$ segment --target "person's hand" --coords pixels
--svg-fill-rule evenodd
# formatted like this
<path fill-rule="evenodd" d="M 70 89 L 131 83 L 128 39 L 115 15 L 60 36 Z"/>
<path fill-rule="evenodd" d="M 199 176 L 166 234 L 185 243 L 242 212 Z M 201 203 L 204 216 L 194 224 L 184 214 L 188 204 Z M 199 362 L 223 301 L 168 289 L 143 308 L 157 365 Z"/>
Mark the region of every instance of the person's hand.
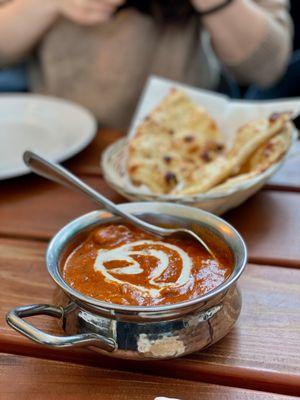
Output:
<path fill-rule="evenodd" d="M 91 25 L 106 21 L 110 19 L 110 18 L 118 7 L 123 4 L 125 0 L 57 0 L 57 4 L 60 14 L 64 16 L 74 22 L 83 25 Z"/>

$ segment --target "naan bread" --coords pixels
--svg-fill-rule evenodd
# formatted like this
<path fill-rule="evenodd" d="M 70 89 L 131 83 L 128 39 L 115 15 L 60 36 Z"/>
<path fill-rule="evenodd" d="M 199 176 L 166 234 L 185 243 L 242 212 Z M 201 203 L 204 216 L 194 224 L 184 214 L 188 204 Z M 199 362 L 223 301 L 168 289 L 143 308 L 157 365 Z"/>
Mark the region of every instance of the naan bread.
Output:
<path fill-rule="evenodd" d="M 222 156 L 217 158 L 212 162 L 197 170 L 191 175 L 191 181 L 184 189 L 176 191 L 177 194 L 190 195 L 204 192 L 223 182 L 229 177 L 238 173 L 241 168 L 259 147 L 273 137 L 286 130 L 290 119 L 290 114 L 286 113 L 273 115 L 269 118 L 250 122 L 239 129 L 234 143 L 232 149 L 228 152 L 227 156 Z"/>
<path fill-rule="evenodd" d="M 278 161 L 285 155 L 291 145 L 292 139 L 292 124 L 288 123 L 284 131 L 263 144 L 249 159 L 241 168 L 241 172 L 246 172 L 255 171 L 259 173 L 263 172 L 265 170 Z"/>
<path fill-rule="evenodd" d="M 176 137 L 179 141 L 193 136 L 198 145 L 205 145 L 207 141 L 222 142 L 221 134 L 215 122 L 206 110 L 202 107 L 194 103 L 183 91 L 173 88 L 161 103 L 150 113 L 149 117 L 159 125 L 174 132 Z"/>
<path fill-rule="evenodd" d="M 282 158 L 288 150 L 291 144 L 292 135 L 291 134 L 291 124 L 284 131 L 262 145 L 242 167 L 238 175 L 228 179 L 223 183 L 215 187 L 208 192 L 212 193 L 223 193 L 253 178 L 267 169 Z"/>
<path fill-rule="evenodd" d="M 154 193 L 166 193 L 176 186 L 180 178 L 178 169 L 180 162 L 179 156 L 173 150 L 171 144 L 171 135 L 168 129 L 163 128 L 149 118 L 140 125 L 134 138 L 129 145 L 128 156 L 128 173 L 133 183 L 138 186 L 145 185 Z"/>
<path fill-rule="evenodd" d="M 232 149 L 229 153 L 229 157 L 235 160 L 235 163 L 238 169 L 242 166 L 253 153 L 263 144 L 268 140 L 286 129 L 290 122 L 291 117 L 289 113 L 278 113 L 271 115 L 270 119 L 264 119 L 251 122 L 245 125 L 239 129 Z"/>
<path fill-rule="evenodd" d="M 214 121 L 204 108 L 195 104 L 181 91 L 173 89 L 159 105 L 142 121 L 129 145 L 127 167 L 130 180 L 137 186 L 145 186 L 152 192 L 158 194 L 169 194 L 192 195 L 209 191 L 223 191 L 247 180 L 268 168 L 272 164 L 276 162 L 287 150 L 290 145 L 291 138 L 289 121 L 290 113 L 273 114 L 269 119 L 262 119 L 250 122 L 241 127 L 238 131 L 232 148 L 226 154 L 219 130 Z"/>
<path fill-rule="evenodd" d="M 214 121 L 204 109 L 194 104 L 183 92 L 173 89 L 157 108 L 141 123 L 129 145 L 127 167 L 130 180 L 137 186 L 145 185 L 153 192 L 159 194 L 169 193 L 176 188 L 185 186 L 194 170 L 199 168 L 215 159 L 218 155 L 224 151 L 224 146 L 220 138 L 220 133 Z"/>
<path fill-rule="evenodd" d="M 223 193 L 228 191 L 235 187 L 236 187 L 253 178 L 257 175 L 257 173 L 253 171 L 252 172 L 244 173 L 233 177 L 228 179 L 224 182 L 222 184 L 218 185 L 211 189 L 208 193 Z"/>

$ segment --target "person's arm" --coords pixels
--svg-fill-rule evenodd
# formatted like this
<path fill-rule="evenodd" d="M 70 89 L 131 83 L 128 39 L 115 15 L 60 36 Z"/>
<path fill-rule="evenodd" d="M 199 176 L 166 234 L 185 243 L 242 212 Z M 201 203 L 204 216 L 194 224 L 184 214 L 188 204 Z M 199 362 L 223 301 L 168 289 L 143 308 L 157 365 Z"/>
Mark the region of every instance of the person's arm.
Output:
<path fill-rule="evenodd" d="M 95 24 L 107 20 L 112 14 L 117 6 L 123 2 L 122 0 L 10 0 L 0 5 L 0 66 L 8 65 L 22 59 L 37 43 L 55 21 L 59 15 L 64 16 L 76 23 L 87 25 Z"/>
<path fill-rule="evenodd" d="M 57 8 L 55 3 L 51 0 L 12 0 L 0 6 L 0 65 L 8 64 L 17 61 L 23 57 L 31 48 L 55 20 L 57 16 Z"/>
<path fill-rule="evenodd" d="M 261 86 L 269 86 L 283 73 L 289 58 L 292 46 L 292 30 L 288 12 L 288 0 L 265 0 L 260 6 L 259 1 L 243 0 L 233 0 L 230 4 L 216 12 L 203 17 L 202 22 L 210 34 L 213 47 L 221 62 L 230 70 L 241 84 L 257 84 Z M 223 3 L 225 0 L 192 0 L 195 7 L 201 12 Z"/>

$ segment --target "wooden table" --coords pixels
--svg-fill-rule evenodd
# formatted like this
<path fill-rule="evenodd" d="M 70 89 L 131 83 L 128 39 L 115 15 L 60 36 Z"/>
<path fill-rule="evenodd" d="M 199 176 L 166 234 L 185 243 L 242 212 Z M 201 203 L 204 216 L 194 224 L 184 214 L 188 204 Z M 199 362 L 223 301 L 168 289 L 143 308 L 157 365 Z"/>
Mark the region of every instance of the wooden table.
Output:
<path fill-rule="evenodd" d="M 206 399 L 286 399 L 300 394 L 300 158 L 294 158 L 287 162 L 283 168 L 262 191 L 240 207 L 224 216 L 243 234 L 249 248 L 249 264 L 240 283 L 243 296 L 243 309 L 237 324 L 229 335 L 211 348 L 180 359 L 157 362 L 129 362 L 98 355 L 87 350 L 55 350 L 36 345 L 8 327 L 4 319 L 6 312 L 15 306 L 36 303 L 51 303 L 54 287 L 45 269 L 44 255 L 48 240 L 56 231 L 73 218 L 95 208 L 94 204 L 79 195 L 35 176 L 20 177 L 0 184 L 0 345 L 0 399 L 6 399 L 110 399 L 153 399 L 157 396 L 177 397 L 183 400 Z M 120 137 L 120 132 L 102 130 L 86 150 L 65 164 L 94 187 L 118 203 L 125 200 L 108 187 L 102 178 L 99 166 L 99 155 L 105 146 Z M 34 322 L 48 332 L 60 332 L 52 318 L 40 317 Z"/>

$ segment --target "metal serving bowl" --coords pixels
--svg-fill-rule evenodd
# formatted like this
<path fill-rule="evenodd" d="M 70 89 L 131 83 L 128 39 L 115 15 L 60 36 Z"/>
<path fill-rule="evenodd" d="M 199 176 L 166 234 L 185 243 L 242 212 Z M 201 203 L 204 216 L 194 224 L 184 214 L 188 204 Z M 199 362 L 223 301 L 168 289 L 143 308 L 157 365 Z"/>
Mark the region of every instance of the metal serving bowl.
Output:
<path fill-rule="evenodd" d="M 178 357 L 200 350 L 211 345 L 219 340 L 229 332 L 239 315 L 241 307 L 241 296 L 235 284 L 245 268 L 247 257 L 247 251 L 243 240 L 236 230 L 220 218 L 201 210 L 181 205 L 168 203 L 130 203 L 120 206 L 125 210 L 153 223 L 167 227 L 182 226 L 200 230 L 211 244 L 221 240 L 227 244 L 233 253 L 234 261 L 233 272 L 225 282 L 213 290 L 200 297 L 176 304 L 159 306 L 127 306 L 103 302 L 81 294 L 68 285 L 62 278 L 61 271 L 67 255 L 78 243 L 84 239 L 89 231 L 104 223 L 120 221 L 120 219 L 102 211 L 96 211 L 86 214 L 71 222 L 58 232 L 49 245 L 46 257 L 47 269 L 58 287 L 53 306 L 37 304 L 18 307 L 7 314 L 7 322 L 13 328 L 34 341 L 47 346 L 58 347 L 89 346 L 92 350 L 122 358 L 135 359 L 161 359 Z M 67 336 L 56 336 L 45 333 L 27 322 L 22 318 L 42 314 L 58 318 Z"/>

